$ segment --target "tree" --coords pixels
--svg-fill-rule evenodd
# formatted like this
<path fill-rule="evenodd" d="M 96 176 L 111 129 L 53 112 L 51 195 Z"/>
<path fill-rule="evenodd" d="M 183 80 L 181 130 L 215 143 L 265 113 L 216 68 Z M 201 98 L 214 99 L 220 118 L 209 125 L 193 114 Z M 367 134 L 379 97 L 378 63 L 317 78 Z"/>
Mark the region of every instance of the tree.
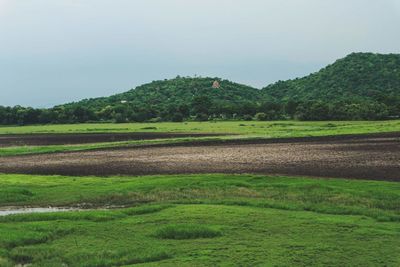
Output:
<path fill-rule="evenodd" d="M 196 113 L 195 120 L 198 121 L 207 121 L 208 119 L 208 115 L 203 113 L 198 113 L 197 115 Z"/>
<path fill-rule="evenodd" d="M 291 99 L 286 103 L 284 110 L 285 108 L 285 113 L 291 117 L 292 118 L 294 118 L 294 116 L 296 112 L 297 108 L 299 104 L 299 103 Z"/>
<path fill-rule="evenodd" d="M 77 106 L 72 109 L 73 121 L 76 122 L 80 122 L 80 123 L 89 121 L 93 116 L 94 115 L 92 111 L 85 107 L 80 105 L 78 106 Z"/>
<path fill-rule="evenodd" d="M 177 111 L 174 115 L 173 113 L 172 120 L 174 122 L 182 122 L 184 119 L 183 114 L 178 112 Z"/>
<path fill-rule="evenodd" d="M 208 96 L 204 95 L 198 95 L 200 96 L 195 96 L 192 100 L 191 104 L 192 110 L 192 114 L 196 115 L 201 114 L 207 115 L 208 118 L 209 112 L 210 107 L 211 109 L 212 104 L 211 100 Z"/>

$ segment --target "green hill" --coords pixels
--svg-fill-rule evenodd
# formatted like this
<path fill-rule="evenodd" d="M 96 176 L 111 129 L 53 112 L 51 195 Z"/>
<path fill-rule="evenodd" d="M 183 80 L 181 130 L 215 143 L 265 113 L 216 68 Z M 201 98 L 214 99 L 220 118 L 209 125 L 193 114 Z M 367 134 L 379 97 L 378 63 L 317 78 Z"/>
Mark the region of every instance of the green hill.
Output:
<path fill-rule="evenodd" d="M 254 113 L 254 106 L 260 99 L 260 91 L 254 88 L 218 78 L 198 78 L 179 77 L 169 80 L 155 81 L 139 86 L 124 93 L 118 94 L 108 97 L 90 99 L 86 99 L 78 102 L 59 106 L 56 108 L 65 108 L 84 107 L 94 112 L 97 117 L 103 120 L 110 120 L 115 119 L 119 121 L 143 121 L 151 119 L 174 120 L 179 121 L 191 117 L 196 117 L 203 120 L 207 119 L 212 115 L 220 117 L 231 117 L 234 113 L 238 116 Z"/>
<path fill-rule="evenodd" d="M 341 59 L 317 72 L 303 78 L 286 81 L 280 81 L 262 89 L 262 94 L 266 97 L 271 97 L 276 101 L 285 105 L 289 105 L 290 115 L 297 113 L 297 115 L 306 119 L 319 119 L 321 115 L 323 119 L 367 119 L 378 119 L 388 117 L 400 116 L 400 54 L 390 54 L 354 53 L 342 59 Z"/>
<path fill-rule="evenodd" d="M 230 119 L 243 119 L 250 120 L 254 117 L 259 120 L 295 119 L 304 120 L 380 120 L 400 117 L 400 54 L 390 54 L 354 53 L 318 71 L 303 78 L 278 82 L 259 90 L 252 87 L 217 78 L 202 78 L 178 77 L 170 80 L 154 81 L 123 93 L 107 97 L 89 99 L 57 106 L 50 109 L 37 109 L 21 107 L 0 107 L 0 124 L 70 123 L 96 121 L 134 122 Z"/>

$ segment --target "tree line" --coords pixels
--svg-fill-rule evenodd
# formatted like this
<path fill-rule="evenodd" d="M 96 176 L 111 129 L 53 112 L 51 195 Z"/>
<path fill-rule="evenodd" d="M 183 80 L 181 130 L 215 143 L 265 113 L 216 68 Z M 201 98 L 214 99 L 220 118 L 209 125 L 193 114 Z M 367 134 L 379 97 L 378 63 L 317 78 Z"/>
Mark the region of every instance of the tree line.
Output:
<path fill-rule="evenodd" d="M 118 123 L 129 122 L 157 122 L 166 121 L 179 122 L 191 120 L 196 121 L 221 120 L 283 120 L 287 119 L 308 120 L 379 120 L 395 118 L 385 104 L 373 102 L 334 102 L 312 101 L 302 102 L 290 101 L 283 103 L 272 101 L 262 101 L 258 103 L 248 102 L 237 104 L 231 104 L 224 102 L 212 101 L 208 96 L 197 96 L 189 103 L 183 103 L 176 105 L 153 106 L 149 105 L 135 106 L 128 102 L 115 105 L 108 105 L 101 109 L 97 109 L 77 104 L 65 106 L 60 106 L 48 109 L 38 109 L 18 106 L 10 107 L 0 106 L 0 124 L 7 125 L 53 124 L 96 122 L 114 122 Z"/>

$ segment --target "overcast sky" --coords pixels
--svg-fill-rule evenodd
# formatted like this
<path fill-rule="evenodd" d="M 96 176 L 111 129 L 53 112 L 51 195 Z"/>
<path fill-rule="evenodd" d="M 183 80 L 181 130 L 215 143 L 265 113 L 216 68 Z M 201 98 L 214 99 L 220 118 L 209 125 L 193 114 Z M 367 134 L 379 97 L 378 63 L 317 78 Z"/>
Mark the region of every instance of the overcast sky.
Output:
<path fill-rule="evenodd" d="M 0 0 L 0 105 L 25 105 L 44 107 L 89 97 L 105 96 L 124 91 L 149 81 L 186 75 L 217 76 L 260 88 L 275 81 L 306 75 L 352 52 L 400 53 L 400 0 Z"/>

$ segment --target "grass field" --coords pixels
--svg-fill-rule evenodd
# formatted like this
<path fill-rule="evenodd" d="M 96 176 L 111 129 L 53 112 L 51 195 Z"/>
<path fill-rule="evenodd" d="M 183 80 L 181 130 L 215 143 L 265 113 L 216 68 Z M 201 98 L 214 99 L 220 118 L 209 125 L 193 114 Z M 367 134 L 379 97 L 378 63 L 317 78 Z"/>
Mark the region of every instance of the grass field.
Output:
<path fill-rule="evenodd" d="M 0 175 L 0 206 L 72 206 L 83 203 L 95 207 L 107 204 L 122 205 L 126 207 L 114 210 L 98 210 L 61 213 L 49 213 L 0 217 L 0 266 L 31 263 L 36 266 L 129 266 L 134 264 L 150 266 L 162 265 L 171 266 L 261 266 L 400 266 L 400 184 L 388 182 L 260 176 L 256 175 L 230 175 L 212 174 L 129 177 L 111 177 L 107 178 L 19 175 Z"/>
<path fill-rule="evenodd" d="M 61 125 L 22 126 L 18 127 L 0 127 L 0 135 L 5 134 L 72 133 L 100 133 L 143 132 L 157 132 L 172 133 L 176 132 L 195 133 L 212 133 L 227 134 L 227 136 L 211 137 L 178 138 L 168 139 L 126 141 L 122 142 L 115 142 L 88 144 L 66 145 L 26 146 L 0 147 L 0 156 L 9 156 L 27 154 L 60 152 L 67 151 L 77 151 L 103 148 L 151 144 L 179 143 L 183 142 L 234 139 L 255 138 L 280 138 L 301 137 L 324 136 L 354 134 L 393 132 L 400 131 L 400 120 L 393 121 L 361 122 L 360 121 L 344 122 L 303 122 L 295 121 L 261 122 L 257 121 L 245 122 L 236 121 L 208 122 L 164 123 L 142 123 L 120 124 L 83 124 Z"/>
<path fill-rule="evenodd" d="M 88 209 L 80 211 L 26 214 L 0 216 L 0 266 L 97 266 L 349 266 L 400 266 L 400 183 L 392 182 L 257 175 L 247 174 L 217 174 L 95 177 L 91 176 L 54 176 L 7 174 L 0 174 L 0 209 L 18 209 L 22 207 L 83 207 Z M 176 138 L 65 145 L 22 146 L 0 147 L 0 156 L 73 151 L 112 147 L 254 138 L 282 138 L 394 132 L 400 132 L 400 121 L 368 122 L 252 122 L 206 122 L 135 124 L 86 124 L 12 127 L 0 127 L 0 134 L 67 133 L 160 132 L 225 133 L 226 136 Z M 104 209 L 111 206 L 119 208 Z"/>
<path fill-rule="evenodd" d="M 223 121 L 201 122 L 170 123 L 166 122 L 160 123 L 136 123 L 114 124 L 109 123 L 101 124 L 97 123 L 89 124 L 46 125 L 28 126 L 13 126 L 15 127 L 4 126 L 0 127 L 0 134 L 20 134 L 43 133 L 79 133 L 142 132 L 191 132 L 214 133 L 229 133 L 254 136 L 277 137 L 323 136 L 325 135 L 348 134 L 356 134 L 376 132 L 383 132 L 400 131 L 400 120 L 394 120 L 390 121 L 330 121 L 314 122 L 292 121 L 271 121 L 267 122 L 259 121 Z"/>

